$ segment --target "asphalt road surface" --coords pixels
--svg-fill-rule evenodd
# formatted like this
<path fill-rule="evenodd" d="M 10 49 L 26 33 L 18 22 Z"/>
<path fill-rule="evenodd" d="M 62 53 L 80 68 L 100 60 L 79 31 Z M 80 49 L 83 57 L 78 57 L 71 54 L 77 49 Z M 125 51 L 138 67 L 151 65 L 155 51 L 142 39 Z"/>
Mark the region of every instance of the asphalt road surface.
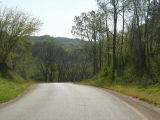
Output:
<path fill-rule="evenodd" d="M 80 85 L 76 85 L 71 83 L 56 83 L 54 84 L 40 84 L 33 87 L 27 92 L 22 96 L 16 100 L 6 104 L 0 106 L 0 120 L 160 120 L 160 115 L 159 108 L 154 107 L 147 104 L 135 101 L 130 98 L 124 98 L 122 94 L 120 96 L 106 90 L 101 89 L 94 87 Z M 127 99 L 130 103 L 125 100 L 122 99 Z M 135 103 L 135 105 L 131 104 L 131 103 Z"/>

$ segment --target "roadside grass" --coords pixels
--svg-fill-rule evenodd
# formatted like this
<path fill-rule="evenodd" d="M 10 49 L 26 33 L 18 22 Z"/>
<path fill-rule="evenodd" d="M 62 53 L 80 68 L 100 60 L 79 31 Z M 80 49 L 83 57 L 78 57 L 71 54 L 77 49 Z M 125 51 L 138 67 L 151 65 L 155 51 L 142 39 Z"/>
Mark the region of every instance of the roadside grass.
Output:
<path fill-rule="evenodd" d="M 33 84 L 35 83 L 32 81 L 27 81 L 23 79 L 19 76 L 13 73 L 9 73 L 9 75 L 7 72 L 8 76 L 6 77 L 5 78 L 0 76 L 0 103 L 8 102 L 10 100 L 14 98 L 20 94 L 22 92 L 28 87 Z"/>
<path fill-rule="evenodd" d="M 114 83 L 111 83 L 110 80 L 104 77 L 98 77 L 96 76 L 91 79 L 85 80 L 79 83 L 81 84 L 90 85 L 94 86 L 108 89 L 118 92 L 125 94 L 129 96 L 131 96 L 147 102 L 150 103 L 157 105 L 160 105 L 160 86 L 156 85 L 157 86 L 149 86 L 145 87 L 140 85 L 135 85 L 123 83 L 117 83 L 119 82 Z"/>

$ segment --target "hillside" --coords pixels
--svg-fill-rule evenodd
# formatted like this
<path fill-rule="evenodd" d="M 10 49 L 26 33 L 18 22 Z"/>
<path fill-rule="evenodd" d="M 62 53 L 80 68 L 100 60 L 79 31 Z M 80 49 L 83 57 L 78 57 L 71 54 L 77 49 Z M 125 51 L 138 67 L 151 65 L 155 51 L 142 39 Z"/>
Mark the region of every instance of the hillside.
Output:
<path fill-rule="evenodd" d="M 48 35 L 43 35 L 45 36 L 30 36 L 26 38 L 31 41 L 33 43 L 39 42 L 50 41 L 54 41 L 60 43 L 60 44 L 68 46 L 73 45 L 83 45 L 85 42 L 79 39 L 75 38 L 76 39 L 71 38 L 61 37 L 52 37 Z"/>

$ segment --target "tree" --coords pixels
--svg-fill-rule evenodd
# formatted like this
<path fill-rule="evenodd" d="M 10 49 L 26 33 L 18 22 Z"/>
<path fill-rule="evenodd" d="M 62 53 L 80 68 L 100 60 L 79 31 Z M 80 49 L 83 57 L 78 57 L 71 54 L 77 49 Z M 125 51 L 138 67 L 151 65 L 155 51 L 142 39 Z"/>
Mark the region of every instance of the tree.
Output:
<path fill-rule="evenodd" d="M 1 7 L 0 14 L 0 50 L 0 71 L 5 71 L 10 68 L 9 67 L 7 63 L 9 59 L 15 53 L 15 49 L 20 47 L 21 46 L 25 43 L 24 37 L 32 34 L 38 30 L 41 24 L 41 23 L 38 19 L 31 17 L 25 13 L 22 12 L 17 10 L 18 9 L 6 9 L 8 8 L 2 9 Z"/>
<path fill-rule="evenodd" d="M 120 14 L 121 11 L 123 11 L 123 24 L 124 24 L 124 11 L 125 7 L 124 0 L 120 1 L 122 0 L 109 0 L 111 1 L 105 0 L 97 0 L 98 5 L 100 9 L 104 12 L 104 15 L 105 13 L 107 17 L 108 15 L 109 14 L 112 18 L 113 26 L 112 41 L 112 80 L 115 81 L 115 73 L 117 66 L 116 58 L 116 54 L 117 48 L 116 49 L 117 37 L 117 28 L 118 18 Z M 123 25 L 122 38 L 123 40 L 124 29 L 124 25 Z M 108 29 L 108 25 L 107 28 L 105 29 Z"/>
<path fill-rule="evenodd" d="M 73 35 L 77 35 L 79 37 L 83 40 L 88 40 L 87 45 L 88 51 L 86 48 L 88 55 L 92 58 L 93 68 L 93 74 L 95 74 L 99 72 L 101 70 L 102 66 L 102 51 L 103 43 L 104 33 L 106 33 L 106 29 L 104 28 L 105 22 L 104 15 L 102 13 L 94 11 L 92 11 L 87 13 L 83 13 L 79 16 L 76 16 L 75 19 L 75 26 L 72 27 L 72 31 Z"/>
<path fill-rule="evenodd" d="M 94 72 L 93 71 L 93 76 L 105 67 L 106 67 L 105 72 L 112 80 L 114 82 L 117 78 L 121 78 L 122 81 L 132 82 L 136 83 L 136 82 L 147 85 L 150 84 L 156 84 L 158 81 L 160 73 L 160 63 L 159 61 L 160 51 L 160 1 L 158 0 L 97 0 L 98 6 L 99 7 L 98 11 L 90 12 L 81 14 L 80 16 L 76 17 L 75 21 L 75 25 L 73 28 L 73 33 L 74 33 L 83 39 L 89 41 L 87 45 L 87 49 L 86 50 L 88 54 L 92 59 Z"/>

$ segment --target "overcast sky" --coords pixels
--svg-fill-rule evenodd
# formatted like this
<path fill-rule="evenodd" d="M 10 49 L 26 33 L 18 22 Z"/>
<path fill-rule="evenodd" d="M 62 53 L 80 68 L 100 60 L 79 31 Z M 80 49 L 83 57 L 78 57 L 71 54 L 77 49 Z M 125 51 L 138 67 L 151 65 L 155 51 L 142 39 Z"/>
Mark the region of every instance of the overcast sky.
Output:
<path fill-rule="evenodd" d="M 95 0 L 0 0 L 2 5 L 5 6 L 13 8 L 18 7 L 18 9 L 22 10 L 40 19 L 44 23 L 41 30 L 35 35 L 45 35 L 47 34 L 56 37 L 60 37 L 58 36 L 65 37 L 73 37 L 70 31 L 72 27 L 74 19 L 74 16 L 80 15 L 81 12 L 86 12 L 88 11 L 97 9 L 96 2 Z"/>

